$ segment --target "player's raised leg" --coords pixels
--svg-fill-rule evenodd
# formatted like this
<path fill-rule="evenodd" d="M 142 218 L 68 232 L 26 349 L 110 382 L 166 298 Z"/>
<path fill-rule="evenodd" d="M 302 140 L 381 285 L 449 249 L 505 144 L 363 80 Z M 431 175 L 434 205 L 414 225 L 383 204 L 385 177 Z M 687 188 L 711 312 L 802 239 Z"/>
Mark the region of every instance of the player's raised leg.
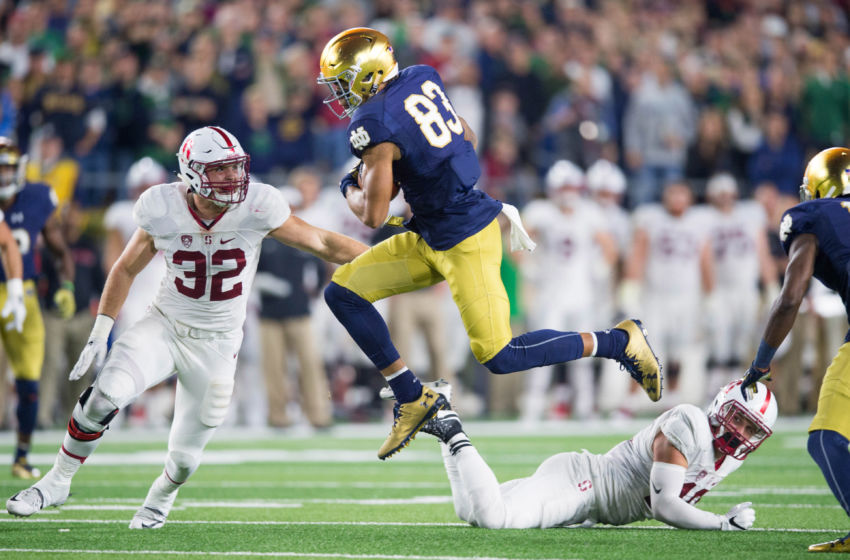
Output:
<path fill-rule="evenodd" d="M 586 357 L 598 357 L 616 360 L 644 389 L 653 401 L 660 399 L 662 390 L 662 367 L 648 343 L 645 330 L 639 320 L 631 319 L 623 321 L 610 330 L 590 332 L 561 331 L 545 329 L 530 332 L 514 337 L 509 324 L 509 302 L 499 274 L 499 265 L 501 261 L 501 234 L 498 223 L 495 219 L 490 225 L 447 251 L 431 252 L 434 265 L 446 279 L 470 339 L 471 348 L 475 357 L 493 373 L 502 374 L 526 370 L 536 367 L 571 361 Z"/>

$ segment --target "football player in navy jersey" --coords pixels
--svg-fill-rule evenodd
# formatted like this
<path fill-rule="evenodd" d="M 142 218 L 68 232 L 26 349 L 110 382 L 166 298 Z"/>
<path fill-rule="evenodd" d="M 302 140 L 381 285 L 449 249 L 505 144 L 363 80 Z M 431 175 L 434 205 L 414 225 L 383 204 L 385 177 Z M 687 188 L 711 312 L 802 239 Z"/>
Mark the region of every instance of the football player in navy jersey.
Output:
<path fill-rule="evenodd" d="M 28 463 L 27 456 L 37 416 L 38 400 L 38 386 L 44 357 L 45 333 L 35 287 L 36 268 L 35 261 L 35 249 L 37 237 L 41 233 L 48 248 L 59 263 L 61 287 L 53 298 L 62 317 L 69 318 L 76 312 L 73 291 L 74 266 L 71 253 L 67 249 L 54 211 L 57 205 L 56 195 L 48 185 L 41 183 L 25 183 L 21 170 L 24 162 L 17 146 L 8 138 L 0 137 L 0 207 L 16 241 L 23 260 L 23 298 L 26 314 L 21 330 L 0 328 L 0 335 L 14 375 L 18 401 L 16 413 L 18 424 L 17 444 L 12 469 L 13 476 L 25 479 L 39 478 L 40 472 Z M 5 275 L 0 270 L 0 282 L 5 283 L 5 289 L 13 293 L 15 282 L 7 282 Z"/>
<path fill-rule="evenodd" d="M 480 174 L 473 131 L 455 111 L 444 90 L 440 75 L 430 66 L 418 65 L 399 70 L 388 38 L 374 29 L 352 28 L 329 40 L 321 55 L 319 83 L 329 86 L 331 93 L 325 102 L 340 118 L 351 117 L 348 132 L 350 152 L 362 161 L 340 181 L 340 188 L 355 216 L 374 229 L 388 222 L 400 226 L 400 220 L 388 217 L 390 200 L 401 190 L 413 214 L 404 224 L 409 231 L 391 237 L 337 270 L 324 294 L 329 306 L 363 351 L 386 378 L 397 399 L 393 428 L 377 455 L 384 460 L 404 447 L 428 419 L 447 406 L 445 398 L 421 383 L 407 367 L 392 343 L 385 323 L 372 304 L 380 299 L 447 281 L 468 334 L 473 355 L 492 372 L 502 374 L 592 356 L 617 359 L 643 387 L 653 401 L 660 399 L 662 387 L 661 366 L 648 344 L 640 321 L 626 320 L 609 330 L 583 333 L 541 330 L 514 337 L 509 326 L 509 301 L 500 278 L 501 234 L 496 217 L 503 212 L 511 224 L 511 239 L 520 247 L 532 249 L 534 244 L 523 229 L 516 209 L 474 188 Z"/>
<path fill-rule="evenodd" d="M 807 166 L 800 192 L 802 203 L 786 211 L 780 225 L 780 239 L 789 258 L 782 290 L 772 307 L 756 357 L 746 374 L 742 386 L 745 396 L 753 395 L 756 381 L 769 378 L 771 361 L 777 349 L 792 327 L 812 276 L 840 295 L 850 318 L 850 148 L 835 147 L 824 150 L 813 157 Z M 850 513 L 850 391 L 850 331 L 827 370 L 821 386 L 816 414 L 809 428 L 808 451 L 821 469 L 831 490 L 849 516 Z M 842 538 L 810 546 L 809 551 L 850 552 L 850 534 Z"/>

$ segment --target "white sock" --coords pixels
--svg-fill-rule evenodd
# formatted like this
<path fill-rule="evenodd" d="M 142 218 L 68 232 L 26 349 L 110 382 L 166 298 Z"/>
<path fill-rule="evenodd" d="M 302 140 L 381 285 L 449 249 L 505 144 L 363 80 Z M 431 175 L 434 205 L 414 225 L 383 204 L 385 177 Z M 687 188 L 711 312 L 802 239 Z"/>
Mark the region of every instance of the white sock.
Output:
<path fill-rule="evenodd" d="M 164 471 L 154 481 L 145 499 L 144 506 L 154 508 L 162 512 L 163 514 L 168 515 L 177 495 L 179 489 L 181 485 L 173 482 L 166 476 Z"/>

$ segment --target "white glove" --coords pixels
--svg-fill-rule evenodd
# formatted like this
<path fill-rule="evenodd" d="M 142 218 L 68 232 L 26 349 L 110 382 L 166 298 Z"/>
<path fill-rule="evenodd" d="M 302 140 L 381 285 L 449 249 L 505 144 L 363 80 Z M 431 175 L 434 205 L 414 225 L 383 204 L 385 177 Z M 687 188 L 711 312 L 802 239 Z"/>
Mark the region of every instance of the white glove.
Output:
<path fill-rule="evenodd" d="M 5 320 L 11 316 L 11 319 L 6 326 L 6 330 L 15 330 L 19 332 L 23 332 L 23 327 L 27 312 L 25 306 L 22 279 L 18 278 L 13 278 L 6 281 L 7 295 L 5 304 L 0 314 L 0 318 Z"/>
<path fill-rule="evenodd" d="M 623 280 L 620 284 L 617 294 L 617 304 L 621 312 L 628 317 L 634 317 L 640 315 L 642 291 L 642 287 L 640 282 L 636 280 Z"/>
<path fill-rule="evenodd" d="M 74 381 L 80 378 L 88 372 L 93 360 L 97 369 L 102 366 L 107 353 L 107 343 L 108 337 L 114 323 L 114 319 L 104 314 L 99 314 L 97 317 L 89 338 L 76 363 L 70 373 L 69 380 Z"/>
<path fill-rule="evenodd" d="M 755 512 L 752 507 L 752 502 L 743 502 L 733 507 L 724 515 L 719 516 L 721 519 L 721 530 L 730 531 L 747 530 L 753 526 L 755 519 Z"/>

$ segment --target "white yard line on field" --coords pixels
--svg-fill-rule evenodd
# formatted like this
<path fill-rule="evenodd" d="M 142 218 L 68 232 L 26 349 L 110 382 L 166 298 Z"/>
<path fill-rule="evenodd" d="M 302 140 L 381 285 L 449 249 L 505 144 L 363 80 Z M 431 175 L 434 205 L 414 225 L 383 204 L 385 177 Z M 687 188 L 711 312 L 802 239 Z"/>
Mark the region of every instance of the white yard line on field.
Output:
<path fill-rule="evenodd" d="M 469 527 L 467 523 L 457 522 L 446 523 L 410 522 L 326 521 L 253 521 L 231 520 L 168 520 L 167 525 L 218 525 L 275 526 L 367 526 L 422 527 Z M 128 524 L 127 520 L 123 519 L 104 520 L 100 519 L 53 519 L 35 518 L 26 520 L 8 517 L 0 517 L 0 523 L 31 523 L 54 524 Z M 749 531 L 762 532 L 829 533 L 841 532 L 832 528 L 778 528 L 756 527 Z M 603 525 L 597 525 L 589 530 L 627 530 L 631 531 L 652 530 L 676 530 L 671 526 L 648 525 L 615 526 Z M 418 558 L 412 555 L 405 558 Z"/>

